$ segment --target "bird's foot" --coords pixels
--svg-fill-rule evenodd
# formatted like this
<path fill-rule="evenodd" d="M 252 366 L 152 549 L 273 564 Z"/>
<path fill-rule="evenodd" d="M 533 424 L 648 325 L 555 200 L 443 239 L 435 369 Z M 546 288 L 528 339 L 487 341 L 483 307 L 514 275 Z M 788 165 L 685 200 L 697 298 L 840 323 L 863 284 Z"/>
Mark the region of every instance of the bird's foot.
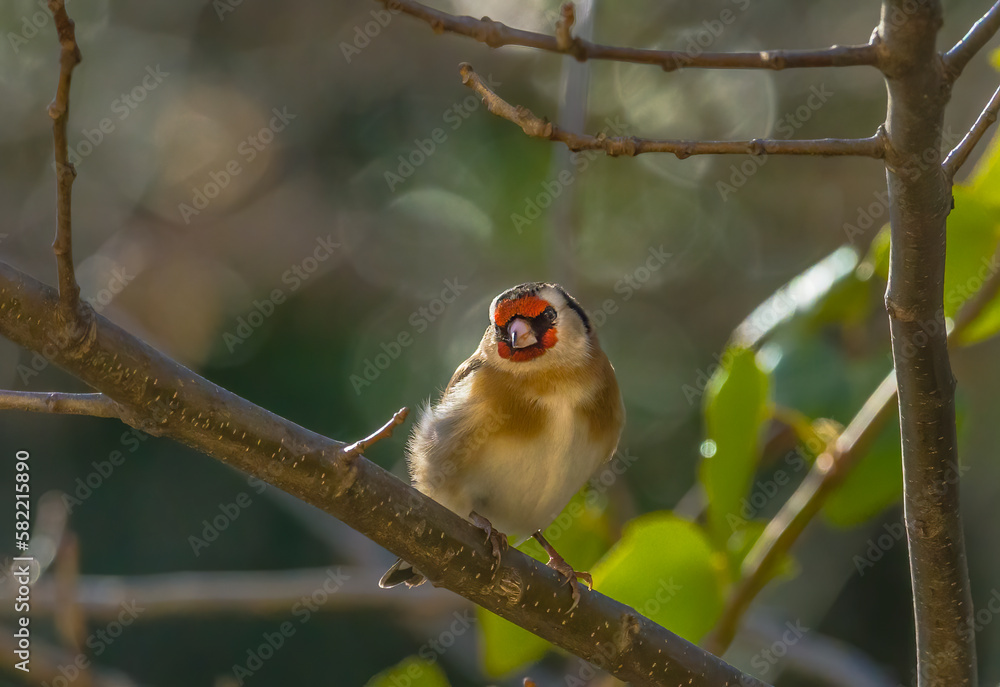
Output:
<path fill-rule="evenodd" d="M 493 571 L 494 577 L 499 569 L 501 562 L 502 552 L 509 548 L 507 536 L 494 528 L 488 519 L 473 511 L 469 515 L 470 521 L 485 532 L 487 537 L 487 541 L 491 546 L 493 555 L 496 560 L 496 565 Z"/>
<path fill-rule="evenodd" d="M 590 590 L 593 590 L 593 578 L 589 572 L 575 571 L 544 537 L 540 532 L 536 532 L 533 536 L 544 548 L 549 557 L 547 565 L 564 577 L 564 584 L 569 584 L 571 591 L 573 603 L 566 612 L 572 612 L 578 605 L 581 597 L 579 579 L 584 580 L 588 585 Z"/>

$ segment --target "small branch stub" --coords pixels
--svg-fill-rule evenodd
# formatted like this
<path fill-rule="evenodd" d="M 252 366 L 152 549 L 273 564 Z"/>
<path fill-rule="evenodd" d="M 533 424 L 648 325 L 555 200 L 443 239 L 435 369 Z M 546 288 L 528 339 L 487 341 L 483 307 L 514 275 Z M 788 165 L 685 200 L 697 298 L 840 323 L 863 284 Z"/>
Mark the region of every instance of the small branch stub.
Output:
<path fill-rule="evenodd" d="M 393 432 L 396 427 L 404 422 L 408 414 L 408 408 L 404 407 L 397 411 L 390 420 L 383 425 L 380 429 L 363 439 L 343 448 L 341 455 L 344 459 L 350 459 L 363 454 L 372 446 L 383 439 L 388 438 Z"/>

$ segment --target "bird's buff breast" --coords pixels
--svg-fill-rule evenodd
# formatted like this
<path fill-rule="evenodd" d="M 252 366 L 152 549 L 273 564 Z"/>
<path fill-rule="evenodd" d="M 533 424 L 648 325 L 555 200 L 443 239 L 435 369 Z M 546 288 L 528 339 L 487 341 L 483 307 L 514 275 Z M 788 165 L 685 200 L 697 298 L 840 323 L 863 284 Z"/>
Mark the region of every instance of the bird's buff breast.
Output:
<path fill-rule="evenodd" d="M 438 422 L 475 425 L 458 434 L 463 438 L 448 445 L 437 444 L 437 463 L 448 454 L 466 459 L 448 461 L 455 469 L 450 473 L 417 485 L 428 495 L 465 518 L 473 510 L 485 517 L 498 529 L 517 541 L 547 527 L 605 459 L 606 447 L 595 446 L 589 437 L 588 425 L 575 400 L 564 396 L 555 396 L 537 400 L 531 412 L 541 419 L 544 430 L 536 433 L 517 431 L 518 422 L 508 413 L 478 412 L 460 419 L 446 413 L 431 419 L 426 428 L 440 439 L 456 433 L 434 431 Z"/>

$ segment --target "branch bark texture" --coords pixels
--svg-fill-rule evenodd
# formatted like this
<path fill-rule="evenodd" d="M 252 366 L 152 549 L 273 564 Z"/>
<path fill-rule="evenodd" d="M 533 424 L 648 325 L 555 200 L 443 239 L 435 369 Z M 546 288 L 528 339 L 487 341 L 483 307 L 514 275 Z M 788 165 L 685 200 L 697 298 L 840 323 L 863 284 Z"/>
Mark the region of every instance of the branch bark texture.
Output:
<path fill-rule="evenodd" d="M 436 33 L 449 32 L 470 37 L 493 48 L 512 45 L 571 55 L 579 61 L 597 59 L 659 66 L 666 72 L 684 68 L 747 69 L 780 70 L 794 68 L 865 66 L 877 66 L 880 54 L 875 44 L 839 46 L 813 50 L 776 50 L 745 52 L 700 52 L 673 50 L 659 50 L 603 45 L 569 35 L 568 29 L 557 28 L 556 35 L 549 35 L 511 27 L 487 17 L 478 19 L 468 16 L 457 16 L 427 6 L 415 0 L 380 0 L 388 9 L 402 12 L 426 22 Z"/>
<path fill-rule="evenodd" d="M 482 531 L 339 443 L 302 428 L 222 389 L 168 358 L 96 313 L 86 356 L 58 336 L 62 329 L 56 320 L 57 292 L 0 262 L 0 333 L 22 346 L 37 351 L 116 402 L 122 408 L 122 419 L 145 432 L 173 438 L 273 485 L 337 517 L 419 568 L 436 586 L 445 587 L 631 683 L 650 687 L 668 684 L 755 687 L 764 685 L 623 605 L 596 592 L 584 593 L 579 605 L 570 613 L 571 595 L 556 572 L 513 549 L 504 552 L 502 565 L 495 571 L 492 550 L 486 546 Z"/>
<path fill-rule="evenodd" d="M 940 163 L 944 110 L 950 94 L 950 81 L 934 44 L 943 19 L 939 0 L 884 0 L 879 33 L 885 51 L 882 60 L 888 91 L 886 170 L 890 203 L 891 245 L 890 268 L 886 298 L 899 400 L 904 481 L 904 504 L 915 612 L 919 687 L 974 686 L 976 682 L 974 634 L 960 630 L 971 626 L 973 611 L 958 499 L 954 380 L 949 361 L 943 306 L 947 214 L 951 207 L 951 182 Z"/>

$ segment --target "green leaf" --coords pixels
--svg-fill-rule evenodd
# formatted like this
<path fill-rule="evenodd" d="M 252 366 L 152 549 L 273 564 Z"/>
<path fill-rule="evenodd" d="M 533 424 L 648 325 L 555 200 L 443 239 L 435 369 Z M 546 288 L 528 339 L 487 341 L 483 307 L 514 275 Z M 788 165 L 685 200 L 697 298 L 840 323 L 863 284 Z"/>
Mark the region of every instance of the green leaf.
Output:
<path fill-rule="evenodd" d="M 622 538 L 592 570 L 596 590 L 632 607 L 642 614 L 695 644 L 712 628 L 722 610 L 726 563 L 725 556 L 715 551 L 701 527 L 665 511 L 640 516 L 627 524 Z"/>
<path fill-rule="evenodd" d="M 489 676 L 499 677 L 540 660 L 553 647 L 549 642 L 506 620 L 486 610 L 480 608 L 476 610 L 480 634 L 480 653 L 483 671 Z"/>
<path fill-rule="evenodd" d="M 603 493 L 586 487 L 576 495 L 557 518 L 544 532 L 547 539 L 576 570 L 588 570 L 608 549 L 611 543 L 611 530 Z M 480 654 L 484 671 L 490 676 L 501 676 L 539 660 L 553 647 L 549 642 L 490 612 L 480 608 L 477 612 L 480 635 Z M 542 562 L 548 561 L 548 557 L 540 545 L 532 537 L 517 547 L 522 552 Z"/>
<path fill-rule="evenodd" d="M 866 260 L 872 267 L 875 274 L 879 275 L 883 280 L 887 280 L 888 276 L 890 243 L 890 228 L 887 223 L 878 233 L 870 245 Z"/>
<path fill-rule="evenodd" d="M 394 666 L 377 674 L 367 683 L 365 687 L 398 687 L 405 684 L 409 687 L 450 687 L 450 684 L 442 670 L 435 664 L 415 656 L 411 656 Z"/>
<path fill-rule="evenodd" d="M 722 366 L 712 377 L 707 387 L 705 413 L 708 439 L 715 451 L 702 459 L 699 476 L 707 494 L 709 523 L 718 548 L 722 549 L 734 529 L 728 522 L 740 512 L 740 499 L 746 495 L 758 465 L 761 429 L 769 414 L 767 401 L 769 381 L 768 376 L 757 365 L 754 352 L 748 349 L 731 348 L 726 351 Z"/>
<path fill-rule="evenodd" d="M 983 284 L 998 268 L 994 259 L 1000 234 L 1000 209 L 990 206 L 981 199 L 982 191 L 973 191 L 965 187 L 953 187 L 955 207 L 948 219 L 944 302 L 945 316 L 954 317 L 961 305 L 978 291 Z"/>
<path fill-rule="evenodd" d="M 970 176 L 969 185 L 971 189 L 984 203 L 994 207 L 1000 207 L 1000 136 L 994 135 L 986 151 L 981 158 L 973 172 Z M 1000 64 L 997 60 L 1000 55 L 1000 51 L 993 53 L 994 65 Z"/>

